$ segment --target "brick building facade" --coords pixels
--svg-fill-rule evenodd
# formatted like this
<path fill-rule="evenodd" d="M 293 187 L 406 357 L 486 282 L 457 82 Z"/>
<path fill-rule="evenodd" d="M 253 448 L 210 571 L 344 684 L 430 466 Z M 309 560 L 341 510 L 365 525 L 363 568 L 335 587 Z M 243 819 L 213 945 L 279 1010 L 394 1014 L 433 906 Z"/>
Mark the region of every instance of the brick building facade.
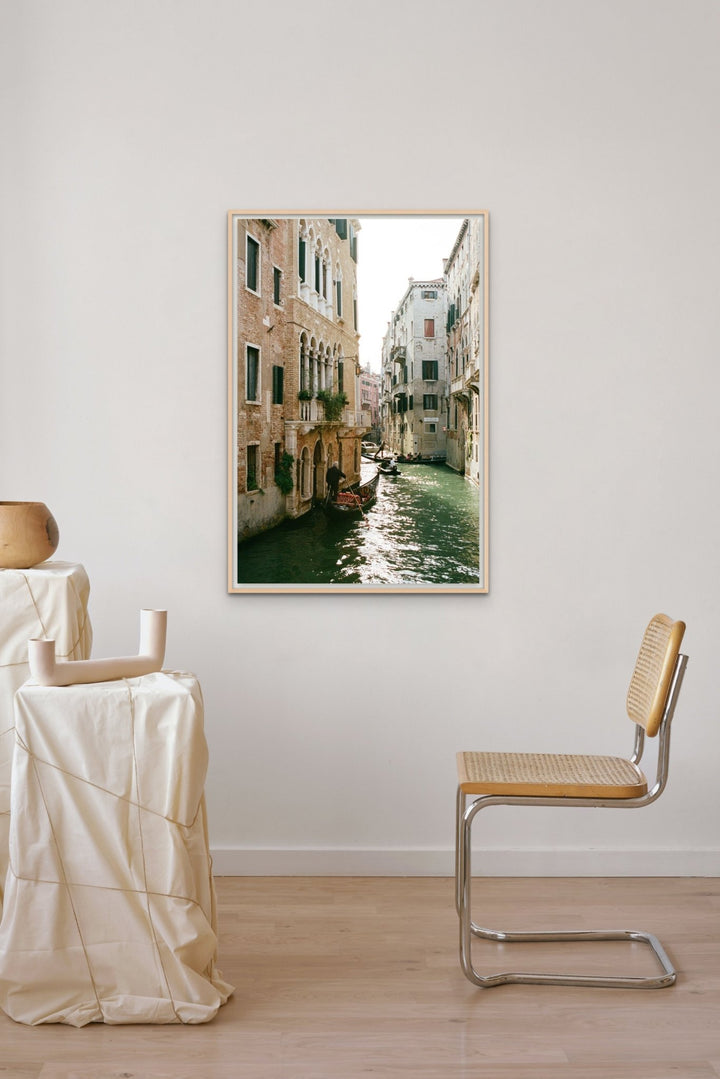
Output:
<path fill-rule="evenodd" d="M 359 222 L 347 219 L 263 218 L 233 218 L 235 387 L 237 507 L 238 539 L 247 538 L 292 517 L 303 515 L 326 495 L 325 473 L 330 464 L 337 462 L 351 484 L 360 478 L 360 442 L 369 425 L 369 417 L 362 412 L 357 398 L 358 360 L 357 297 L 356 271 Z"/>

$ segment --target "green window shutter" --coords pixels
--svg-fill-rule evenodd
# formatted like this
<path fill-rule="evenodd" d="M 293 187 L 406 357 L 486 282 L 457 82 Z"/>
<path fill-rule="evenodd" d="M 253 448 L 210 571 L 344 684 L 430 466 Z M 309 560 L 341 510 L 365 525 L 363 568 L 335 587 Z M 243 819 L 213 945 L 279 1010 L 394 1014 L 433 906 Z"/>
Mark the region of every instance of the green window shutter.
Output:
<path fill-rule="evenodd" d="M 284 367 L 277 365 L 273 365 L 273 404 L 283 404 L 284 398 Z"/>

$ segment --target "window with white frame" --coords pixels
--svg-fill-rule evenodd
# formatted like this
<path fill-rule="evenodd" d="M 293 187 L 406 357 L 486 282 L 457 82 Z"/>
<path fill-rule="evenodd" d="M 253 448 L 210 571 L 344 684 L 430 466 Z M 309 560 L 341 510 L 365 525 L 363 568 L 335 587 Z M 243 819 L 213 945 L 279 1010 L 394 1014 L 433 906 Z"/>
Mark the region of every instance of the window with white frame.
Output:
<path fill-rule="evenodd" d="M 260 258 L 260 243 L 248 233 L 246 236 L 246 262 L 245 283 L 247 289 L 259 295 L 260 293 L 260 279 L 261 275 Z"/>
<path fill-rule="evenodd" d="M 307 242 L 305 237 L 301 236 L 299 239 L 298 258 L 299 262 L 299 277 L 301 282 L 307 282 Z"/>
<path fill-rule="evenodd" d="M 252 345 L 246 345 L 246 402 L 260 402 L 260 349 Z"/>
<path fill-rule="evenodd" d="M 342 282 L 339 278 L 336 282 L 336 300 L 337 312 L 338 318 L 341 318 L 343 314 L 342 297 Z"/>

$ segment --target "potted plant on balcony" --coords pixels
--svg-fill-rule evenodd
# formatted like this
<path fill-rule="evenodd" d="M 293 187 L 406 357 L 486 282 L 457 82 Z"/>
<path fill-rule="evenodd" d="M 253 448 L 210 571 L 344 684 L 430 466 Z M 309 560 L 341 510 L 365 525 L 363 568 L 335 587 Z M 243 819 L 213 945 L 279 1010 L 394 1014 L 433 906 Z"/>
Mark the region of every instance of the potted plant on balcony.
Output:
<path fill-rule="evenodd" d="M 347 402 L 347 395 L 343 392 L 335 394 L 327 390 L 322 390 L 317 393 L 318 400 L 322 401 L 325 411 L 325 419 L 329 422 L 336 422 L 340 419 L 343 410 Z"/>

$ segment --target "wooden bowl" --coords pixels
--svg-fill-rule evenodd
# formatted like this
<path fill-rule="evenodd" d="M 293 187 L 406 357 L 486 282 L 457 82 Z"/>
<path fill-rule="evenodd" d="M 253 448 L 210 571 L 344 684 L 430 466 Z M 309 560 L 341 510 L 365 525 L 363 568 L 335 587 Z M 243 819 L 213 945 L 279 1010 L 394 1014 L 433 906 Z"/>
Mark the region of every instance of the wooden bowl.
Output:
<path fill-rule="evenodd" d="M 0 502 L 0 569 L 21 569 L 33 567 L 51 557 L 57 548 L 59 541 L 59 532 L 57 523 L 45 504 L 41 502 Z"/>

